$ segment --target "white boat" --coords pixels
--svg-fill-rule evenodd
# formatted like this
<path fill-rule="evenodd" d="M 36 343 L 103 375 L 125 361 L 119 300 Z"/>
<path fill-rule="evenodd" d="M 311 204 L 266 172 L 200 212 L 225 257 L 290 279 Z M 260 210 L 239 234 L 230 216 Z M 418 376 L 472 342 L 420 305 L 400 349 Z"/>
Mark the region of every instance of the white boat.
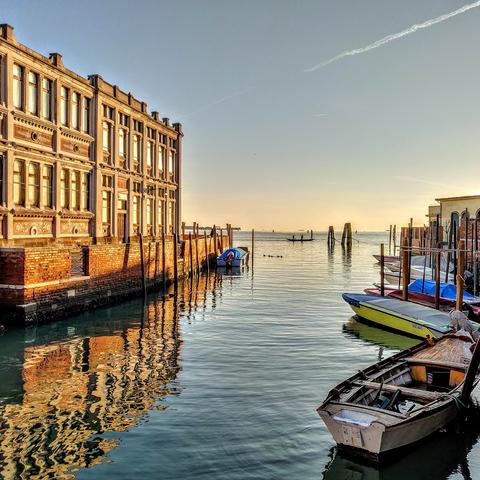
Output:
<path fill-rule="evenodd" d="M 478 367 L 480 348 L 477 348 L 473 357 L 470 348 L 473 343 L 470 335 L 459 332 L 443 336 L 432 346 L 427 341 L 379 362 L 357 373 L 333 388 L 317 411 L 340 448 L 378 460 L 386 454 L 415 443 L 425 438 L 444 427 L 458 416 L 470 398 L 470 393 L 479 380 Z"/>
<path fill-rule="evenodd" d="M 226 250 L 220 255 L 217 258 L 217 267 L 242 267 L 248 264 L 249 252 L 247 248 L 243 247 L 234 247 Z"/>

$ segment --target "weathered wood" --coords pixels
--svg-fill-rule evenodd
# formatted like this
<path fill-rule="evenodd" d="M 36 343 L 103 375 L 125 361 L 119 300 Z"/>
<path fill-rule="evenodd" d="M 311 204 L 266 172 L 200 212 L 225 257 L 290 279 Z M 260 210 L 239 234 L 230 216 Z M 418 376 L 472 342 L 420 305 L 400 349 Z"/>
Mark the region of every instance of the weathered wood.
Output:
<path fill-rule="evenodd" d="M 182 239 L 182 241 L 185 235 L 185 229 L 186 225 L 185 222 L 182 222 L 181 225 Z"/>
<path fill-rule="evenodd" d="M 478 369 L 480 365 L 480 340 L 476 344 L 474 352 L 467 371 L 462 389 L 461 397 L 464 403 L 468 402 L 475 383 L 475 380 L 478 373 Z"/>
<path fill-rule="evenodd" d="M 438 244 L 438 249 L 436 253 L 436 270 L 435 274 L 436 279 L 435 298 L 435 309 L 439 310 L 440 306 L 440 283 L 441 267 L 440 269 L 441 263 L 441 252 L 440 247 L 441 249 L 440 241 Z"/>
<path fill-rule="evenodd" d="M 464 281 L 464 270 L 463 270 L 465 262 L 465 241 L 461 240 L 458 245 L 458 256 L 457 254 L 458 260 L 457 266 L 456 285 L 457 292 L 456 301 L 456 309 L 460 311 L 462 310 L 463 301 Z"/>
<path fill-rule="evenodd" d="M 163 286 L 165 289 L 167 281 L 166 260 L 166 250 L 165 252 L 166 245 L 165 238 L 165 234 L 166 233 L 162 232 L 162 280 Z"/>
<path fill-rule="evenodd" d="M 380 248 L 380 292 L 382 297 L 384 297 L 385 293 L 385 285 L 384 268 L 385 264 L 384 251 L 384 245 L 385 244 L 381 243 Z"/>
<path fill-rule="evenodd" d="M 390 225 L 389 228 L 389 255 L 391 255 L 392 238 L 392 225 Z"/>
<path fill-rule="evenodd" d="M 206 231 L 204 231 L 204 235 L 205 251 L 205 268 L 208 274 L 209 270 L 209 251 L 208 246 L 207 235 Z"/>
<path fill-rule="evenodd" d="M 255 233 L 254 229 L 252 229 L 251 238 L 251 258 L 252 268 L 254 264 L 254 253 L 255 237 Z"/>
<path fill-rule="evenodd" d="M 189 233 L 188 237 L 189 245 L 189 257 L 190 273 L 189 271 L 190 276 L 193 276 L 194 272 L 193 257 L 193 250 L 192 233 Z"/>
<path fill-rule="evenodd" d="M 196 269 L 197 275 L 200 271 L 199 255 L 198 248 L 198 235 L 196 235 L 195 238 L 195 247 L 196 265 Z"/>
<path fill-rule="evenodd" d="M 409 260 L 408 249 L 408 239 L 404 238 L 402 246 L 402 269 L 403 273 L 402 280 L 402 286 L 403 290 L 402 292 L 403 296 L 403 300 L 408 301 L 408 286 L 409 282 L 408 275 L 408 264 Z"/>
<path fill-rule="evenodd" d="M 215 259 L 218 255 L 217 242 L 217 228 L 215 224 L 213 227 L 213 233 L 214 249 L 213 254 L 214 252 Z"/>

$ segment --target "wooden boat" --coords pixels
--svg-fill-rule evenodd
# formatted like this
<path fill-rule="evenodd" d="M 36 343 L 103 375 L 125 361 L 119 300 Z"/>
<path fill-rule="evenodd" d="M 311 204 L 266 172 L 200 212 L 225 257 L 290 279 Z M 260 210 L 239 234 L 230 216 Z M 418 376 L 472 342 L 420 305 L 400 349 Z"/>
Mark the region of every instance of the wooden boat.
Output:
<path fill-rule="evenodd" d="M 458 333 L 444 336 L 432 346 L 425 342 L 398 353 L 357 373 L 333 388 L 317 411 L 340 448 L 378 460 L 384 455 L 417 442 L 438 431 L 459 416 L 463 407 L 469 400 L 471 391 L 479 380 L 478 368 L 480 348 L 476 348 L 474 356 L 469 349 L 473 344 L 471 337 Z"/>
<path fill-rule="evenodd" d="M 388 297 L 379 297 L 371 295 L 346 293 L 341 296 L 350 306 L 355 313 L 360 317 L 375 324 L 410 335 L 421 338 L 426 338 L 427 335 L 433 338 L 437 338 L 453 330 L 448 314 L 425 306 Z"/>
<path fill-rule="evenodd" d="M 247 248 L 241 248 L 237 247 L 225 250 L 222 254 L 217 257 L 217 267 L 242 267 L 248 264 L 249 252 Z"/>
<path fill-rule="evenodd" d="M 384 262 L 387 263 L 395 264 L 400 262 L 400 258 L 399 256 L 395 256 L 385 255 L 384 258 Z M 379 262 L 381 261 L 381 255 L 376 255 L 376 254 L 372 256 Z"/>
<path fill-rule="evenodd" d="M 313 238 L 297 238 L 291 237 L 293 238 L 286 238 L 286 240 L 293 242 L 310 242 L 316 240 Z"/>
<path fill-rule="evenodd" d="M 421 279 L 425 276 L 427 279 L 432 277 L 432 270 L 426 266 L 425 273 L 423 267 L 418 267 L 412 266 L 410 270 L 410 279 Z M 402 281 L 403 276 L 403 272 L 397 271 L 392 271 L 387 268 L 384 271 L 384 276 L 387 281 L 392 284 L 397 284 Z M 448 282 L 454 282 L 454 277 L 453 273 L 448 273 Z M 446 278 L 446 272 L 441 271 L 441 276 L 442 280 Z"/>
<path fill-rule="evenodd" d="M 435 308 L 435 296 L 431 294 L 409 291 L 408 297 L 408 301 L 417 304 L 433 308 Z M 464 303 L 462 309 L 466 310 L 470 319 L 477 321 L 480 317 L 480 305 L 478 301 L 470 301 L 464 298 Z M 441 311 L 450 311 L 456 307 L 456 301 L 450 298 L 440 297 L 439 302 Z M 403 290 L 394 288 L 384 288 L 384 296 L 397 299 L 403 301 Z M 373 287 L 363 290 L 367 295 L 380 296 L 381 292 L 379 287 Z"/>

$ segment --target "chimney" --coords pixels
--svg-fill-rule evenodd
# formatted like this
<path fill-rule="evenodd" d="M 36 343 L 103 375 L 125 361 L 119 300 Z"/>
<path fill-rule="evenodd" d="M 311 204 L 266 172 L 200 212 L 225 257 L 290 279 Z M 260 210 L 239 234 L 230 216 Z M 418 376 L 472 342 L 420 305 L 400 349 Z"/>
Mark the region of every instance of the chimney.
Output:
<path fill-rule="evenodd" d="M 58 67 L 63 67 L 62 55 L 59 53 L 55 53 L 57 52 L 53 53 L 50 53 L 49 55 L 49 59 L 53 65 L 57 66 Z"/>
<path fill-rule="evenodd" d="M 183 135 L 183 128 L 181 123 L 178 122 L 173 124 L 174 129 L 180 134 Z"/>
<path fill-rule="evenodd" d="M 0 27 L 1 31 L 1 35 L 5 40 L 15 42 L 16 40 L 13 32 L 14 28 L 14 27 L 8 24 L 1 24 Z"/>
<path fill-rule="evenodd" d="M 159 112 L 155 111 L 152 111 L 151 114 L 152 118 L 156 120 L 157 121 L 159 121 Z"/>
<path fill-rule="evenodd" d="M 169 118 L 165 117 L 163 118 L 162 119 L 163 123 L 167 126 L 169 126 L 170 125 L 169 120 Z"/>

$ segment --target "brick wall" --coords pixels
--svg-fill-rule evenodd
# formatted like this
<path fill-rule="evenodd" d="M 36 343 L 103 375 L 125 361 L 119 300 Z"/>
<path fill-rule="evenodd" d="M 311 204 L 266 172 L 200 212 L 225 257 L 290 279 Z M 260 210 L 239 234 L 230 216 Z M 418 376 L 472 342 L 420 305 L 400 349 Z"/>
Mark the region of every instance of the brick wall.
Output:
<path fill-rule="evenodd" d="M 140 243 L 88 245 L 82 248 L 85 262 L 85 276 L 72 276 L 72 255 L 69 247 L 30 247 L 11 249 L 0 249 L 0 305 L 4 311 L 9 311 L 2 320 L 25 321 L 25 322 L 50 320 L 70 314 L 143 294 L 141 251 Z M 172 239 L 165 239 L 165 254 L 161 241 L 144 242 L 144 263 L 147 289 L 152 290 L 172 281 L 174 276 L 174 245 Z M 206 249 L 211 262 L 220 251 L 222 239 L 217 238 L 217 249 L 214 253 L 214 239 L 210 237 L 200 237 L 192 240 L 191 247 L 188 239 L 183 241 L 178 249 L 178 277 L 189 275 L 191 268 L 197 269 L 197 257 L 199 268 L 206 268 Z M 223 244 L 226 248 L 228 240 L 224 236 Z"/>

